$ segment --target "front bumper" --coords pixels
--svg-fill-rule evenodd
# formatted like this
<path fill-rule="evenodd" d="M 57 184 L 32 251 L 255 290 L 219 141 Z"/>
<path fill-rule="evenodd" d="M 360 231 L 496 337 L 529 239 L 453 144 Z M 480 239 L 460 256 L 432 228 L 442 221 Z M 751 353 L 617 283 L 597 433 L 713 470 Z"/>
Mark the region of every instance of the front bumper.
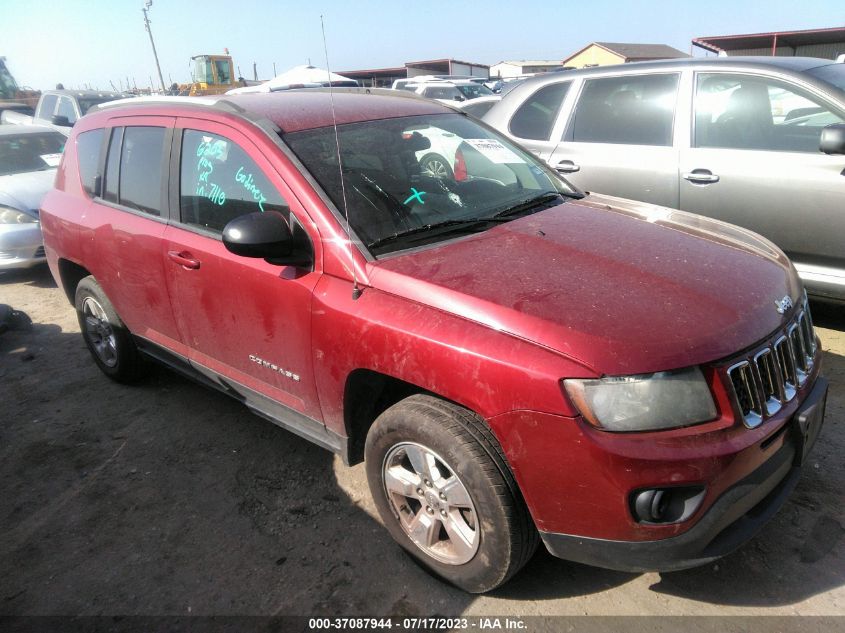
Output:
<path fill-rule="evenodd" d="M 692 528 L 674 537 L 649 541 L 623 541 L 593 538 L 541 531 L 541 536 L 549 552 L 557 557 L 600 567 L 632 572 L 680 570 L 705 564 L 731 552 L 753 537 L 781 508 L 798 482 L 802 463 L 815 442 L 823 422 L 828 382 L 819 375 L 812 390 L 785 428 L 786 439 L 779 450 L 755 470 L 724 492 L 696 522 Z"/>
<path fill-rule="evenodd" d="M 43 243 L 40 223 L 29 223 L 25 224 L 0 225 L 0 270 L 27 268 L 45 262 L 46 258 Z"/>

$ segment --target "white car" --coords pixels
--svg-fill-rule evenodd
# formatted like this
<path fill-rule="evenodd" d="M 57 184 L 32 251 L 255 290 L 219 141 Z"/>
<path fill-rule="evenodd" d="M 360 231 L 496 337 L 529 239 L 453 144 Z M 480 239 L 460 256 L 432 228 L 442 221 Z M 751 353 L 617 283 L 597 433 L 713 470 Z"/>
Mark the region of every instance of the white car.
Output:
<path fill-rule="evenodd" d="M 428 140 L 428 146 L 416 152 L 415 157 L 419 164 L 421 176 L 432 178 L 458 181 L 477 180 L 482 179 L 494 181 L 504 186 L 517 184 L 513 165 L 524 165 L 526 161 L 516 153 L 496 142 L 485 139 L 464 138 L 448 130 L 434 125 L 420 124 L 406 129 L 404 134 L 407 138 L 414 134 L 418 134 Z"/>
<path fill-rule="evenodd" d="M 493 95 L 492 91 L 482 84 L 467 80 L 456 80 L 444 81 L 430 81 L 419 83 L 406 84 L 403 89 L 412 91 L 421 96 L 437 100 L 449 104 L 460 102 Z"/>
<path fill-rule="evenodd" d="M 0 130 L 0 270 L 27 268 L 46 261 L 39 219 L 39 208 L 42 198 L 53 185 L 58 165 L 67 139 L 63 134 L 45 126 L 29 125 L 1 125 Z"/>
<path fill-rule="evenodd" d="M 468 80 L 475 82 L 487 82 L 486 78 L 463 75 L 420 75 L 418 76 L 400 79 L 395 80 L 391 86 L 391 88 L 396 90 L 403 89 L 409 84 L 415 84 L 438 81 Z"/>

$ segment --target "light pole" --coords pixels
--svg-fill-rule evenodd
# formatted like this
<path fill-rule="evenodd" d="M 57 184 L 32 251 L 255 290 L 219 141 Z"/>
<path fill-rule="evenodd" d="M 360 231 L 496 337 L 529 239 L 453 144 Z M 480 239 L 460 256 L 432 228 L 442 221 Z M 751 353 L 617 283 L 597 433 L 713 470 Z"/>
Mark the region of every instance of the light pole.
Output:
<path fill-rule="evenodd" d="M 152 4 L 152 0 L 146 0 L 145 6 L 142 10 L 143 14 L 144 14 L 145 26 L 149 36 L 152 48 L 163 93 L 166 93 L 166 88 L 163 79 L 155 46 L 148 16 L 148 11 Z"/>

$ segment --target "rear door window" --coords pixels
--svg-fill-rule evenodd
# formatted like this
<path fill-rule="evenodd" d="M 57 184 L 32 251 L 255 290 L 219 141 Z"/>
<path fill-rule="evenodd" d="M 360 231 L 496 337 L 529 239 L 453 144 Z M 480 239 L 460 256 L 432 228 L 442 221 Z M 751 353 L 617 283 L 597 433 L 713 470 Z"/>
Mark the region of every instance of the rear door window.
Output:
<path fill-rule="evenodd" d="M 165 167 L 166 131 L 165 127 L 145 126 L 128 126 L 124 128 L 113 128 L 110 141 L 105 176 L 104 199 L 143 213 L 157 217 L 161 216 L 165 197 L 163 171 Z"/>
<path fill-rule="evenodd" d="M 289 205 L 256 164 L 241 147 L 228 138 L 208 132 L 186 129 L 183 133 L 180 173 L 180 218 L 183 223 L 221 234 L 224 227 L 231 220 L 242 215 L 255 212 L 278 211 L 289 219 Z"/>
<path fill-rule="evenodd" d="M 119 204 L 155 216 L 160 216 L 163 207 L 162 168 L 164 153 L 165 127 L 126 127 L 121 150 L 119 185 Z"/>
<path fill-rule="evenodd" d="M 719 73 L 702 73 L 697 76 L 695 107 L 694 147 L 710 147 L 755 150 L 818 153 L 821 130 L 827 125 L 843 122 L 843 117 L 815 97 L 796 86 L 772 78 L 750 75 Z"/>
<path fill-rule="evenodd" d="M 671 146 L 674 115 L 679 78 L 679 74 L 653 74 L 590 79 L 586 81 L 576 106 L 570 140 L 577 142 L 665 146 Z"/>
<path fill-rule="evenodd" d="M 510 122 L 509 129 L 514 136 L 525 139 L 536 140 L 549 140 L 552 128 L 556 119 L 562 103 L 572 82 L 560 82 L 545 86 L 534 93 L 517 109 Z"/>

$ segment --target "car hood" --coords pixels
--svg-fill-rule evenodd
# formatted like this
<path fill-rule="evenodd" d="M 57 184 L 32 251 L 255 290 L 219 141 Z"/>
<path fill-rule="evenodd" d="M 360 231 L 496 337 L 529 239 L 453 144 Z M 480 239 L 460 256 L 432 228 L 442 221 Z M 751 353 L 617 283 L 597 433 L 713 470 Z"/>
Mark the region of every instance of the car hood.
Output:
<path fill-rule="evenodd" d="M 0 205 L 9 206 L 25 212 L 36 217 L 38 216 L 38 209 L 43 198 L 52 187 L 55 179 L 56 169 L 52 168 L 45 170 L 0 176 Z"/>
<path fill-rule="evenodd" d="M 780 250 L 765 239 L 744 229 L 700 216 L 608 196 L 590 195 L 464 238 L 375 262 L 369 279 L 374 287 L 488 326 L 557 351 L 601 375 L 625 375 L 673 369 L 726 358 L 764 338 L 784 322 L 784 316 L 778 313 L 774 302 L 788 295 L 797 304 L 803 290 L 793 267 Z"/>

